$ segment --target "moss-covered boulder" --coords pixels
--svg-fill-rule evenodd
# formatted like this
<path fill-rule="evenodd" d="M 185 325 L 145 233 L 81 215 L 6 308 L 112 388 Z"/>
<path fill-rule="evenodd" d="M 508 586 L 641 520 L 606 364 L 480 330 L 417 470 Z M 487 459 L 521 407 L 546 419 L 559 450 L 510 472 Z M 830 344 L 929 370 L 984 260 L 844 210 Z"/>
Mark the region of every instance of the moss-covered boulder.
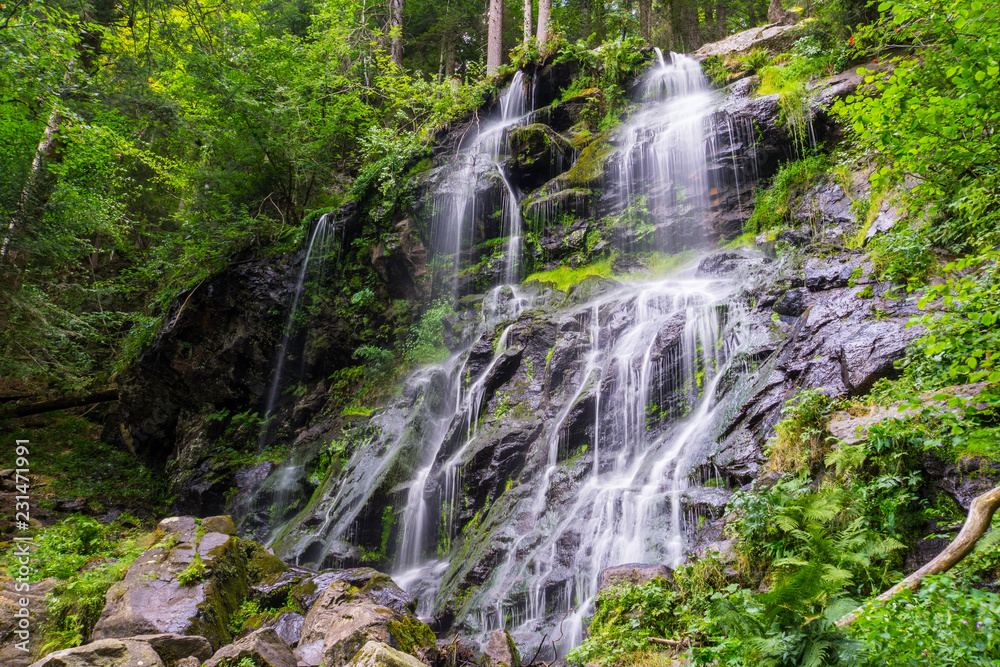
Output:
<path fill-rule="evenodd" d="M 216 650 L 232 640 L 229 628 L 230 617 L 247 597 L 250 586 L 285 566 L 270 555 L 259 545 L 223 532 L 208 532 L 209 527 L 228 529 L 232 522 L 216 517 L 202 521 L 193 517 L 172 517 L 161 522 L 157 529 L 160 539 L 156 545 L 142 554 L 128 569 L 124 580 L 113 585 L 106 594 L 106 606 L 93 632 L 93 639 L 121 638 L 145 634 L 168 633 L 204 636 Z"/>
<path fill-rule="evenodd" d="M 536 189 L 549 180 L 566 170 L 570 165 L 575 151 L 568 141 L 544 124 L 536 123 L 513 129 L 507 137 L 511 152 L 509 171 L 513 180 L 522 191 L 530 191 Z"/>
<path fill-rule="evenodd" d="M 350 667 L 425 667 L 423 663 L 412 656 L 397 650 L 381 642 L 369 641 L 363 647 L 354 657 L 350 663 Z"/>
<path fill-rule="evenodd" d="M 436 639 L 430 628 L 415 617 L 411 597 L 396 586 L 389 577 L 369 568 L 357 568 L 343 572 L 344 576 L 333 581 L 318 597 L 306 616 L 302 629 L 300 641 L 294 653 L 301 663 L 337 667 L 348 664 L 369 641 L 380 642 L 406 654 L 414 655 L 433 648 Z"/>

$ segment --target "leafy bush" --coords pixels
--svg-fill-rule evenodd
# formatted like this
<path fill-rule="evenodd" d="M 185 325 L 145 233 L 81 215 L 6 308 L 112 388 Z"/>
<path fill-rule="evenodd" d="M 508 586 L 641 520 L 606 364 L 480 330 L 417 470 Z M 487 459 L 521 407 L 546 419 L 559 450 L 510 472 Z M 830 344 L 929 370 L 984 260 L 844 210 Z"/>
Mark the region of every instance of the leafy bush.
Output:
<path fill-rule="evenodd" d="M 110 524 L 101 524 L 91 517 L 77 514 L 39 532 L 35 537 L 36 549 L 32 563 L 37 566 L 30 576 L 31 582 L 54 576 L 59 580 L 46 601 L 49 617 L 44 628 L 46 650 L 56 650 L 85 643 L 104 608 L 106 592 L 111 585 L 122 578 L 129 565 L 149 544 L 151 535 L 134 528 L 124 528 L 123 523 L 138 525 L 138 521 L 126 514 Z M 9 573 L 16 564 L 12 547 L 6 550 L 4 561 Z"/>
<path fill-rule="evenodd" d="M 832 409 L 830 399 L 818 390 L 810 389 L 801 392 L 787 403 L 782 413 L 784 418 L 775 428 L 776 436 L 766 445 L 769 462 L 772 469 L 790 472 L 795 472 L 805 469 L 814 469 L 821 465 L 829 448 L 829 435 L 825 427 L 828 416 Z"/>
<path fill-rule="evenodd" d="M 618 665 L 627 664 L 631 655 L 649 650 L 648 637 L 668 637 L 677 629 L 677 616 L 674 610 L 678 595 L 665 580 L 657 578 L 650 582 L 639 585 L 624 584 L 611 587 L 605 590 L 598 596 L 595 613 L 589 625 L 587 639 L 567 655 L 567 660 L 575 664 L 595 662 L 602 665 Z"/>
<path fill-rule="evenodd" d="M 917 304 L 926 311 L 930 305 L 939 303 L 942 308 L 928 311 L 912 323 L 924 326 L 928 332 L 916 344 L 924 350 L 924 358 L 910 371 L 946 383 L 976 382 L 986 380 L 993 383 L 1000 382 L 1000 328 L 995 326 L 1000 312 L 1000 252 L 994 251 L 981 255 L 971 255 L 945 266 L 944 270 L 952 274 L 942 283 L 928 287 Z"/>
<path fill-rule="evenodd" d="M 767 189 L 759 192 L 756 197 L 754 211 L 746 225 L 746 231 L 754 234 L 785 226 L 790 219 L 791 211 L 798 197 L 814 184 L 815 180 L 829 168 L 829 158 L 822 155 L 813 155 L 800 160 L 784 164 L 775 175 Z"/>
<path fill-rule="evenodd" d="M 941 666 L 994 666 L 1000 661 L 1000 596 L 990 592 L 960 587 L 955 578 L 946 575 L 927 578 L 917 593 L 903 592 L 887 603 L 866 609 L 850 627 L 850 635 L 866 642 L 870 650 L 860 664 L 864 666 L 901 665 L 936 667 Z"/>
<path fill-rule="evenodd" d="M 447 299 L 439 299 L 426 310 L 415 324 L 411 326 L 409 339 L 407 345 L 407 356 L 412 364 L 424 364 L 435 363 L 447 358 L 449 351 L 444 342 L 444 318 L 455 311 Z"/>

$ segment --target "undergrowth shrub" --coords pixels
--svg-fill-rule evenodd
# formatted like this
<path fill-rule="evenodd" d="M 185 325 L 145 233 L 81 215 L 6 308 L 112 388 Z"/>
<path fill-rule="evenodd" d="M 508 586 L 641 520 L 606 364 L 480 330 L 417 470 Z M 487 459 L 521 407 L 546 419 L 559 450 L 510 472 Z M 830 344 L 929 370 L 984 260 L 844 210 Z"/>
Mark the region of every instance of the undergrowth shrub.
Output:
<path fill-rule="evenodd" d="M 791 219 L 791 213 L 797 200 L 829 167 L 829 157 L 817 154 L 784 164 L 774 176 L 768 188 L 759 192 L 756 197 L 754 212 L 746 224 L 745 230 L 750 233 L 757 234 L 785 226 Z"/>
<path fill-rule="evenodd" d="M 832 408 L 831 400 L 819 391 L 814 389 L 809 389 L 801 392 L 787 403 L 782 413 L 784 418 L 775 428 L 776 436 L 766 444 L 770 469 L 786 472 L 795 472 L 805 469 L 815 469 L 822 465 L 830 445 L 829 434 L 825 426 Z"/>
<path fill-rule="evenodd" d="M 859 664 L 865 667 L 900 665 L 936 667 L 951 666 L 993 666 L 1000 662 L 1000 596 L 991 592 L 961 587 L 953 576 L 929 576 L 917 592 L 904 591 L 885 604 L 868 607 L 850 627 L 850 635 L 868 644 L 869 652 Z"/>
<path fill-rule="evenodd" d="M 91 517 L 77 514 L 39 532 L 34 539 L 36 547 L 32 561 L 37 566 L 28 578 L 33 582 L 54 576 L 58 581 L 46 601 L 48 617 L 44 627 L 43 652 L 85 644 L 105 607 L 105 594 L 112 584 L 120 580 L 133 560 L 147 548 L 152 540 L 150 533 L 126 525 L 138 525 L 139 521 L 125 514 L 110 524 L 102 524 Z M 13 548 L 6 550 L 4 561 L 9 573 L 17 566 Z"/>

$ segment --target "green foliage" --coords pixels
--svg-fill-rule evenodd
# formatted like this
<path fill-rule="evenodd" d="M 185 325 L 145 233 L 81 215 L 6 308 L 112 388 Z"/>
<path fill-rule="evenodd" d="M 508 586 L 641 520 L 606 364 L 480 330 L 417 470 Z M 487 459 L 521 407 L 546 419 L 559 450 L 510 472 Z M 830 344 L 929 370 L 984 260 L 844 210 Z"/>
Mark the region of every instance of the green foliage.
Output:
<path fill-rule="evenodd" d="M 145 518 L 161 517 L 169 498 L 166 477 L 138 460 L 123 448 L 103 442 L 101 438 L 101 426 L 82 417 L 57 412 L 35 418 L 31 427 L 22 426 L 11 429 L 10 438 L 32 441 L 32 472 L 50 480 L 45 491 L 57 497 L 82 499 L 93 509 L 114 505 L 126 506 L 133 512 Z M 121 470 L 129 470 L 129 476 L 122 475 Z"/>
<path fill-rule="evenodd" d="M 32 560 L 34 568 L 29 577 L 32 582 L 53 576 L 59 580 L 46 600 L 48 619 L 44 628 L 44 643 L 47 651 L 79 645 L 89 640 L 91 631 L 102 613 L 108 588 L 123 577 L 128 567 L 149 543 L 149 534 L 135 528 L 126 528 L 125 524 L 138 525 L 138 521 L 125 513 L 111 524 L 101 524 L 91 517 L 77 514 L 36 533 Z M 4 561 L 7 572 L 14 572 L 17 564 L 12 545 L 4 550 Z"/>
<path fill-rule="evenodd" d="M 881 166 L 873 175 L 873 184 L 888 188 L 912 176 L 917 182 L 910 205 L 911 211 L 935 211 L 940 203 L 964 188 L 969 179 L 980 179 L 996 170 L 1000 137 L 994 130 L 1000 117 L 1000 8 L 996 2 L 955 3 L 949 0 L 919 0 L 915 2 L 886 1 L 878 5 L 882 16 L 875 24 L 858 30 L 854 39 L 862 53 L 879 49 L 888 44 L 912 43 L 916 57 L 894 57 L 890 72 L 868 72 L 865 81 L 870 91 L 847 97 L 836 109 L 853 130 L 858 149 Z"/>
<path fill-rule="evenodd" d="M 775 428 L 776 435 L 767 445 L 769 464 L 772 469 L 787 472 L 815 469 L 822 464 L 829 447 L 828 435 L 825 425 L 832 406 L 829 398 L 818 390 L 810 389 L 801 392 L 787 403 L 782 413 L 783 419 Z"/>
<path fill-rule="evenodd" d="M 207 569 L 198 552 L 196 551 L 193 558 L 188 567 L 177 574 L 177 581 L 183 586 L 189 586 L 200 582 L 205 579 Z"/>
<path fill-rule="evenodd" d="M 420 317 L 418 321 L 410 327 L 410 332 L 406 347 L 407 357 L 411 364 L 419 365 L 439 362 L 447 358 L 449 351 L 444 342 L 444 318 L 455 313 L 449 300 L 442 298 L 433 303 Z"/>
<path fill-rule="evenodd" d="M 904 591 L 887 603 L 868 607 L 850 627 L 851 636 L 866 642 L 871 650 L 859 664 L 873 667 L 889 664 L 935 667 L 941 665 L 983 666 L 996 665 L 1000 657 L 1000 598 L 993 592 L 960 587 L 956 579 L 948 575 L 928 577 L 917 592 Z"/>
<path fill-rule="evenodd" d="M 774 176 L 768 188 L 757 193 L 754 205 L 754 212 L 746 224 L 746 231 L 755 234 L 777 229 L 787 224 L 791 217 L 791 213 L 799 197 L 809 189 L 820 175 L 826 172 L 829 167 L 829 157 L 822 155 L 812 155 L 801 160 L 785 163 Z"/>
<path fill-rule="evenodd" d="M 811 118 L 806 87 L 815 77 L 833 75 L 847 66 L 846 48 L 833 49 L 816 35 L 806 35 L 796 41 L 787 57 L 770 65 L 762 66 L 767 61 L 759 55 L 752 60 L 761 63 L 759 95 L 779 94 L 780 120 L 791 129 L 795 141 L 800 151 L 804 152 L 810 143 L 807 125 Z"/>
<path fill-rule="evenodd" d="M 649 649 L 648 637 L 667 637 L 672 635 L 677 628 L 678 620 L 676 606 L 678 595 L 665 580 L 659 578 L 641 585 L 624 584 L 611 587 L 601 592 L 596 602 L 597 610 L 589 624 L 587 640 L 567 655 L 567 661 L 580 665 L 593 662 L 603 665 L 615 665 L 628 664 L 628 657 Z"/>
<path fill-rule="evenodd" d="M 614 273 L 611 267 L 613 258 L 607 257 L 582 266 L 572 267 L 564 265 L 552 270 L 533 273 L 525 278 L 524 282 L 536 281 L 540 283 L 553 283 L 556 289 L 566 291 L 571 285 L 578 284 L 589 276 L 612 277 Z"/>
<path fill-rule="evenodd" d="M 927 287 L 918 303 L 920 308 L 929 311 L 911 323 L 925 327 L 927 333 L 915 343 L 925 354 L 909 371 L 936 384 L 975 382 L 986 380 L 992 383 L 1000 382 L 1000 329 L 996 325 L 1000 312 L 1000 252 L 993 251 L 980 255 L 971 255 L 945 266 L 943 271 L 951 273 L 944 282 Z M 932 305 L 941 306 L 930 311 Z"/>

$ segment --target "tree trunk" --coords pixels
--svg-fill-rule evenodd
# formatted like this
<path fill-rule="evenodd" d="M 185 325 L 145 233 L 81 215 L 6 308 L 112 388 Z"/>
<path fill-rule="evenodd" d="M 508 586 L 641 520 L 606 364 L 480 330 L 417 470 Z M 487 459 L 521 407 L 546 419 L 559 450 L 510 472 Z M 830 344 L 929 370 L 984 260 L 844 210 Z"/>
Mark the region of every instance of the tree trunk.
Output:
<path fill-rule="evenodd" d="M 502 26 L 503 4 L 502 0 L 490 0 L 488 18 L 487 63 L 487 74 L 494 74 L 499 67 L 502 61 Z"/>
<path fill-rule="evenodd" d="M 523 42 L 525 47 L 527 47 L 532 36 L 532 21 L 533 5 L 532 0 L 524 0 L 523 37 Z"/>
<path fill-rule="evenodd" d="M 456 43 L 453 35 L 449 35 L 447 44 L 447 48 L 445 62 L 445 78 L 449 79 L 454 76 L 456 68 Z"/>
<path fill-rule="evenodd" d="M 6 418 L 15 417 L 21 417 L 101 402 L 118 400 L 118 387 L 109 387 L 91 393 L 71 395 L 52 400 L 33 403 L 15 407 L 0 413 L 0 417 Z"/>
<path fill-rule="evenodd" d="M 549 30 L 549 25 L 551 9 L 551 0 L 539 0 L 537 33 L 537 37 L 540 51 L 547 42 Z"/>
<path fill-rule="evenodd" d="M 390 53 L 393 63 L 400 67 L 402 66 L 403 46 L 402 38 L 405 4 L 405 0 L 390 0 L 390 19 L 391 49 Z"/>
<path fill-rule="evenodd" d="M 903 589 L 914 591 L 918 589 L 923 578 L 929 575 L 940 574 L 949 570 L 971 552 L 980 538 L 989 528 L 994 514 L 1000 506 L 1000 485 L 992 490 L 979 496 L 972 501 L 967 518 L 959 534 L 945 550 L 927 564 L 875 599 L 876 604 L 888 601 Z M 842 627 L 849 625 L 857 619 L 865 607 L 860 607 L 837 621 L 836 625 Z"/>
<path fill-rule="evenodd" d="M 728 33 L 727 29 L 726 4 L 725 0 L 717 0 L 716 5 L 716 11 L 715 15 L 716 19 L 716 39 L 723 39 Z"/>
<path fill-rule="evenodd" d="M 0 258 L 6 258 L 10 241 L 16 229 L 20 228 L 26 221 L 44 171 L 48 162 L 52 159 L 56 152 L 59 144 L 58 135 L 64 118 L 56 105 L 50 115 L 42 137 L 36 149 L 29 173 L 14 212 L 9 222 L 7 231 L 0 247 Z"/>
<path fill-rule="evenodd" d="M 647 44 L 652 41 L 651 29 L 652 19 L 652 0 L 638 0 L 639 14 L 640 36 Z"/>

